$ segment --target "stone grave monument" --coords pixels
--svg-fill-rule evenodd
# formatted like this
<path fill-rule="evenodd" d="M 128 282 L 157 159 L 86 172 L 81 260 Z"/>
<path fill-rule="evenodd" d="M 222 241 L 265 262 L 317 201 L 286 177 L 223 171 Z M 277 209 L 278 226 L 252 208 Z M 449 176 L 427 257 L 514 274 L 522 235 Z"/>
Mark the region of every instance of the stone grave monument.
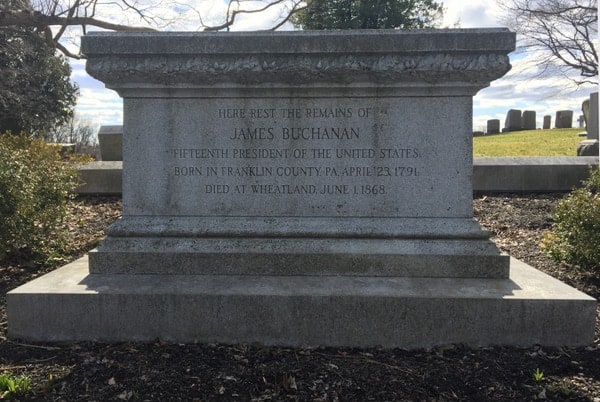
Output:
<path fill-rule="evenodd" d="M 102 125 L 98 132 L 98 137 L 100 150 L 101 161 L 122 161 L 122 151 L 123 143 L 122 145 L 123 127 L 120 125 Z"/>
<path fill-rule="evenodd" d="M 525 130 L 535 130 L 536 128 L 536 112 L 534 111 L 527 110 L 523 112 L 522 117 L 522 129 Z"/>
<path fill-rule="evenodd" d="M 589 101 L 589 113 L 586 122 L 587 140 L 599 140 L 599 111 L 598 92 L 594 92 L 590 94 Z"/>
<path fill-rule="evenodd" d="M 569 110 L 561 110 L 563 111 L 558 111 L 556 112 L 555 121 L 555 128 L 572 128 L 573 118 L 573 111 Z"/>
<path fill-rule="evenodd" d="M 551 129 L 551 115 L 545 115 L 543 118 L 543 128 L 544 130 L 549 129 Z"/>
<path fill-rule="evenodd" d="M 600 151 L 599 140 L 599 121 L 598 114 L 599 110 L 598 99 L 598 92 L 594 92 L 590 94 L 590 97 L 584 103 L 582 107 L 584 114 L 586 125 L 586 130 L 585 134 L 587 139 L 579 143 L 577 151 L 577 156 L 598 156 Z"/>
<path fill-rule="evenodd" d="M 503 131 L 504 132 L 518 131 L 522 129 L 522 114 L 521 110 L 514 109 L 510 109 L 507 113 L 505 120 L 505 123 Z"/>
<path fill-rule="evenodd" d="M 375 346 L 417 348 L 442 344 L 581 345 L 594 341 L 595 300 L 501 253 L 472 216 L 472 96 L 511 68 L 507 55 L 515 48 L 515 35 L 504 29 L 469 30 L 200 33 L 91 33 L 83 38 L 82 49 L 87 58 L 87 71 L 123 96 L 123 217 L 108 229 L 104 242 L 86 257 L 8 293 L 9 337 L 33 340 L 161 340 L 181 342 L 258 343 L 268 345 Z"/>
<path fill-rule="evenodd" d="M 487 121 L 487 134 L 496 134 L 500 132 L 500 120 L 498 119 L 491 119 Z"/>

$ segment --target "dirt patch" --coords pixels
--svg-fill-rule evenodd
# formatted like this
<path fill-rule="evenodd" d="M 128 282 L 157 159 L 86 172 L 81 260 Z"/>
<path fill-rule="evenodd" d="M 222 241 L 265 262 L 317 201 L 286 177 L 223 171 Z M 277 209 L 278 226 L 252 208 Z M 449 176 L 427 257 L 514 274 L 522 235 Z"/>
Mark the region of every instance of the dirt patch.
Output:
<path fill-rule="evenodd" d="M 315 401 L 450 400 L 499 401 L 544 399 L 600 402 L 600 315 L 596 321 L 596 344 L 583 348 L 519 348 L 499 347 L 476 349 L 455 345 L 420 351 L 336 348 L 291 349 L 245 345 L 178 345 L 159 342 L 107 344 L 90 342 L 62 344 L 26 344 L 6 339 L 5 292 L 46 272 L 26 262 L 0 265 L 0 371 L 32 378 L 32 390 L 17 398 L 21 400 L 76 401 L 136 400 L 147 401 L 187 400 L 194 401 L 219 400 L 227 401 L 308 400 Z M 560 195 L 500 196 L 478 196 L 474 201 L 475 216 L 490 231 L 501 248 L 513 256 L 595 297 L 600 297 L 600 279 L 568 266 L 555 263 L 540 251 L 539 244 L 544 231 L 550 229 L 552 211 Z M 75 236 L 73 259 L 96 245 L 103 236 L 102 230 L 120 214 L 121 202 L 119 198 L 79 198 L 72 204 L 73 212 L 69 227 Z"/>

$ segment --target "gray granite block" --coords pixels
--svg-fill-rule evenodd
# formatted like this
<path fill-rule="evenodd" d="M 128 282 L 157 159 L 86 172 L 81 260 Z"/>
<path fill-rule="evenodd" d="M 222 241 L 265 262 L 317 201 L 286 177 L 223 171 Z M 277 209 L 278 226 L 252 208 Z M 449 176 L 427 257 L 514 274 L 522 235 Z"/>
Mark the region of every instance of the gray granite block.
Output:
<path fill-rule="evenodd" d="M 7 294 L 9 337 L 48 341 L 96 339 L 112 341 L 165 339 L 180 342 L 256 342 L 268 345 L 373 346 L 419 348 L 447 343 L 529 345 L 582 345 L 593 341 L 595 300 L 503 255 L 472 217 L 472 96 L 511 69 L 508 54 L 515 47 L 515 35 L 505 29 L 460 30 L 197 33 L 91 33 L 81 39 L 87 71 L 123 96 L 123 215 L 88 261 L 80 260 Z"/>
<path fill-rule="evenodd" d="M 453 343 L 475 346 L 503 345 L 526 346 L 538 345 L 557 346 L 581 346 L 593 343 L 596 300 L 516 260 L 511 259 L 511 276 L 506 279 L 495 279 L 322 276 L 266 276 L 89 274 L 87 257 L 77 261 L 7 293 L 8 334 L 11 338 L 32 341 L 71 341 L 86 340 L 119 341 L 126 340 L 147 341 L 249 343 L 288 346 L 338 346 L 424 348 Z"/>

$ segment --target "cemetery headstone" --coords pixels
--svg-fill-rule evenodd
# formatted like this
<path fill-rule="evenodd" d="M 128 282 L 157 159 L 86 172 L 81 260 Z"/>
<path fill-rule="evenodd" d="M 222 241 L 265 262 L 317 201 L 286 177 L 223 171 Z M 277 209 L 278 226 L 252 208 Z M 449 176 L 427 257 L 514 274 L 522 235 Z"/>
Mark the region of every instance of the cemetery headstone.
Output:
<path fill-rule="evenodd" d="M 522 117 L 522 126 L 523 130 L 535 130 L 536 128 L 536 112 L 527 110 L 523 112 Z"/>
<path fill-rule="evenodd" d="M 551 129 L 551 116 L 549 115 L 545 115 L 543 118 L 543 129 Z"/>
<path fill-rule="evenodd" d="M 590 94 L 589 103 L 589 117 L 587 121 L 587 126 L 588 140 L 599 140 L 599 114 L 598 92 L 594 92 Z"/>
<path fill-rule="evenodd" d="M 510 109 L 507 113 L 505 121 L 504 130 L 502 131 L 507 132 L 514 131 L 518 131 L 522 129 L 522 117 L 521 110 L 514 109 Z"/>
<path fill-rule="evenodd" d="M 564 110 L 562 111 L 558 111 L 556 112 L 555 123 L 555 128 L 572 128 L 573 116 L 573 111 L 569 110 Z"/>
<path fill-rule="evenodd" d="M 123 154 L 122 150 L 123 146 L 123 125 L 102 125 L 98 132 L 98 137 L 100 149 L 101 161 L 123 161 Z"/>
<path fill-rule="evenodd" d="M 259 343 L 269 345 L 301 345 L 419 347 L 451 343 L 483 344 L 579 344 L 593 341 L 595 306 L 592 299 L 547 279 L 538 272 L 503 255 L 472 216 L 472 96 L 511 68 L 507 54 L 515 48 L 515 35 L 504 28 L 471 30 L 196 33 L 92 33 L 81 39 L 88 72 L 124 97 L 123 173 L 123 217 L 107 230 L 107 237 L 88 259 L 42 278 L 36 293 L 26 286 L 8 294 L 9 336 L 29 339 L 163 340 L 181 342 Z"/>
<path fill-rule="evenodd" d="M 583 102 L 582 109 L 586 118 L 586 132 L 584 133 L 587 137 L 587 139 L 579 143 L 577 150 L 577 156 L 599 156 L 599 144 L 598 121 L 598 91 L 590 94 L 590 98 Z"/>
<path fill-rule="evenodd" d="M 487 134 L 496 134 L 500 132 L 500 120 L 498 119 L 491 119 L 487 121 Z"/>
<path fill-rule="evenodd" d="M 583 114 L 582 114 L 585 124 L 586 128 L 587 126 L 587 122 L 589 118 L 590 106 L 590 99 L 589 97 L 583 101 L 582 104 L 582 109 L 581 109 Z"/>

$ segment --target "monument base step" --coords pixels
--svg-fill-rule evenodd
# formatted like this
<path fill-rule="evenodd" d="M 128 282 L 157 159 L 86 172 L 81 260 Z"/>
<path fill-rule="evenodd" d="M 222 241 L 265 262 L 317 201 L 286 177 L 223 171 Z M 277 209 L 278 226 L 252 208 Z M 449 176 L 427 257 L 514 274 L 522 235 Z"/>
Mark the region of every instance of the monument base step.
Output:
<path fill-rule="evenodd" d="M 88 258 L 84 257 L 7 293 L 8 337 L 33 341 L 151 341 L 157 339 L 174 342 L 258 343 L 265 345 L 300 346 L 331 346 L 425 348 L 443 344 L 458 343 L 474 346 L 501 345 L 529 346 L 536 344 L 548 346 L 577 346 L 591 344 L 594 339 L 596 300 L 512 258 L 509 279 L 375 277 L 164 275 L 88 274 Z"/>

